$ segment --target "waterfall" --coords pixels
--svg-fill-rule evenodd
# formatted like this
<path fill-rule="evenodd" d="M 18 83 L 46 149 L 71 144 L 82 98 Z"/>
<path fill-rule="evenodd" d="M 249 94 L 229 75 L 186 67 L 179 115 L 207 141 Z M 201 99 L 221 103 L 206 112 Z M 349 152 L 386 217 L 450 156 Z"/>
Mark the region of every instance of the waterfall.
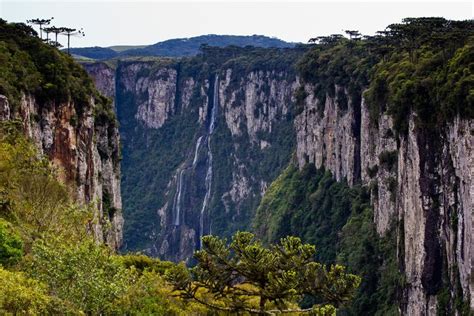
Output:
<path fill-rule="evenodd" d="M 213 133 L 215 128 L 218 108 L 218 91 L 219 93 L 218 84 L 218 76 L 216 73 L 213 90 L 213 100 L 212 105 L 210 122 L 208 128 L 207 146 L 208 164 L 205 181 L 205 185 L 206 191 L 202 206 L 200 213 L 200 227 L 199 240 L 200 250 L 202 247 L 202 240 L 204 229 L 204 223 L 205 213 L 209 203 L 211 195 L 212 180 L 213 168 L 213 157 L 211 149 L 211 136 Z"/>
<path fill-rule="evenodd" d="M 176 217 L 175 218 L 174 225 L 179 227 L 180 223 L 181 200 L 183 185 L 183 178 L 185 170 L 186 169 L 182 169 L 179 174 L 177 181 L 177 190 L 175 196 L 173 208 L 174 213 Z"/>
<path fill-rule="evenodd" d="M 213 91 L 213 98 L 212 103 L 209 104 L 210 108 L 210 118 L 208 115 L 207 125 L 204 134 L 197 139 L 194 151 L 194 156 L 191 164 L 189 159 L 180 167 L 176 182 L 176 190 L 173 203 L 174 226 L 180 226 L 181 222 L 181 209 L 183 204 L 182 200 L 186 189 L 185 181 L 193 181 L 197 165 L 199 159 L 199 155 L 202 150 L 207 150 L 207 168 L 205 176 L 205 193 L 199 215 L 199 247 L 202 248 L 201 240 L 205 230 L 205 220 L 210 202 L 211 194 L 213 171 L 213 155 L 211 149 L 211 136 L 214 132 L 216 127 L 218 110 L 218 97 L 219 89 L 218 85 L 219 81 L 218 75 L 215 76 Z M 208 232 L 210 235 L 210 223 Z"/>
<path fill-rule="evenodd" d="M 203 137 L 204 136 L 200 136 L 197 141 L 196 145 L 195 152 L 192 165 L 194 169 L 197 163 L 199 151 Z"/>

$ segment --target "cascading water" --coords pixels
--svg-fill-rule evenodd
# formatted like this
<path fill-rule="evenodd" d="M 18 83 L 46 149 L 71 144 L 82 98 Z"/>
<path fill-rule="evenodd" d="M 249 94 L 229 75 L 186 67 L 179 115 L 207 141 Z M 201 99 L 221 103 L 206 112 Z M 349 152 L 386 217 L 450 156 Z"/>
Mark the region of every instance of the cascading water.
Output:
<path fill-rule="evenodd" d="M 202 152 L 206 147 L 207 167 L 205 175 L 205 193 L 199 215 L 199 246 L 201 249 L 201 239 L 204 234 L 205 228 L 206 211 L 208 211 L 211 196 L 211 192 L 213 171 L 213 155 L 211 149 L 211 136 L 214 132 L 216 126 L 216 122 L 218 109 L 218 76 L 217 74 L 214 81 L 213 94 L 213 102 L 208 106 L 212 106 L 205 134 L 199 137 L 196 142 L 192 164 L 188 161 L 181 167 L 177 177 L 176 186 L 176 190 L 173 203 L 174 226 L 180 226 L 184 219 L 181 218 L 186 211 L 187 206 L 183 200 L 188 186 L 187 183 L 192 183 L 199 180 L 196 177 L 199 159 L 201 150 Z"/>
<path fill-rule="evenodd" d="M 195 168 L 198 160 L 198 157 L 199 151 L 203 137 L 204 136 L 200 136 L 197 141 L 196 145 L 195 152 L 193 160 L 193 168 Z"/>
<path fill-rule="evenodd" d="M 212 179 L 213 165 L 213 157 L 211 149 L 211 136 L 213 133 L 215 128 L 218 108 L 218 75 L 216 75 L 214 84 L 213 95 L 213 100 L 211 114 L 210 122 L 208 127 L 207 144 L 207 148 L 208 164 L 205 181 L 205 185 L 206 191 L 202 206 L 200 213 L 200 224 L 199 243 L 201 249 L 202 247 L 202 239 L 204 230 L 204 226 L 205 212 L 208 206 L 210 200 L 211 194 Z"/>
<path fill-rule="evenodd" d="M 183 183 L 183 179 L 184 173 L 186 169 L 182 169 L 179 174 L 177 182 L 177 190 L 174 201 L 174 205 L 173 209 L 174 209 L 175 218 L 174 225 L 179 227 L 180 223 L 181 203 L 182 195 Z"/>

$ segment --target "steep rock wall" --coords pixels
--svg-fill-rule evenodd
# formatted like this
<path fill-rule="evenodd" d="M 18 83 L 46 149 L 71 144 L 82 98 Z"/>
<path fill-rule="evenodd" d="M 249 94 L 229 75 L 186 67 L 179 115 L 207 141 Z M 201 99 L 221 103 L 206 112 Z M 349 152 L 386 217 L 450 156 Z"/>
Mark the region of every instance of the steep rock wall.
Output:
<path fill-rule="evenodd" d="M 124 149 L 123 172 L 125 220 L 126 229 L 125 240 L 127 249 L 144 250 L 153 255 L 172 260 L 188 259 L 199 246 L 199 237 L 212 232 L 222 235 L 229 235 L 238 229 L 246 228 L 267 186 L 288 163 L 293 149 L 292 104 L 297 81 L 294 73 L 271 70 L 244 71 L 231 67 L 214 70 L 210 72 L 191 70 L 184 64 L 158 60 L 154 62 L 120 62 L 115 72 L 116 103 Z M 86 69 L 94 78 L 98 87 L 106 86 L 109 76 L 104 76 L 103 64 L 87 65 Z M 206 203 L 206 180 L 212 158 L 212 179 L 209 199 Z M 211 136 L 208 131 L 213 120 L 216 127 Z M 211 117 L 215 106 L 215 118 Z"/>
<path fill-rule="evenodd" d="M 328 96 L 322 105 L 314 95 L 312 85 L 305 85 L 305 90 L 308 95 L 304 101 L 303 111 L 295 119 L 297 138 L 297 158 L 301 168 L 309 162 L 330 170 L 338 180 L 345 179 L 349 184 L 360 183 L 370 186 L 372 203 L 374 207 L 374 219 L 378 232 L 383 235 L 394 221 L 398 220 L 399 264 L 406 277 L 406 284 L 401 306 L 404 315 L 436 315 L 438 301 L 437 296 L 444 287 L 453 295 L 461 289 L 464 299 L 473 302 L 471 296 L 474 291 L 472 280 L 473 258 L 472 224 L 474 173 L 474 122 L 460 118 L 439 129 L 437 136 L 416 125 L 416 114 L 410 116 L 408 134 L 397 136 L 392 127 L 392 119 L 386 114 L 381 114 L 375 122 L 370 119 L 369 110 L 363 99 L 361 104 L 348 104 L 347 108 L 339 106 L 337 100 Z"/>
<path fill-rule="evenodd" d="M 16 119 L 21 120 L 25 133 L 33 140 L 41 154 L 46 155 L 52 162 L 58 173 L 59 179 L 72 188 L 72 193 L 79 202 L 86 203 L 94 203 L 96 211 L 93 227 L 95 238 L 100 242 L 104 242 L 114 249 L 118 249 L 122 242 L 122 234 L 123 220 L 121 212 L 122 206 L 120 185 L 119 140 L 118 130 L 113 121 L 96 121 L 94 114 L 94 98 L 90 98 L 89 106 L 80 116 L 76 112 L 74 104 L 70 103 L 57 104 L 53 102 L 40 105 L 32 95 L 23 95 L 18 109 L 11 111 L 7 97 L 0 96 L 0 120 L 7 120 Z"/>

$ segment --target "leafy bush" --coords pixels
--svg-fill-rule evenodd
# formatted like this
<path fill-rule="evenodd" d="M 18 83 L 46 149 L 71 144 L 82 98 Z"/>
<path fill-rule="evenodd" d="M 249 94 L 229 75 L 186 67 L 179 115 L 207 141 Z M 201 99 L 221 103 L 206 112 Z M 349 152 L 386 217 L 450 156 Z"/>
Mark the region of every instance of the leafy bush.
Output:
<path fill-rule="evenodd" d="M 23 243 L 19 236 L 14 232 L 10 224 L 6 221 L 0 218 L 0 265 L 7 266 L 17 263 L 21 258 L 23 254 Z"/>
<path fill-rule="evenodd" d="M 5 315 L 33 315 L 48 314 L 51 308 L 52 298 L 48 295 L 46 286 L 36 280 L 29 278 L 22 272 L 11 272 L 0 267 L 0 314 Z"/>
<path fill-rule="evenodd" d="M 127 270 L 106 246 L 96 244 L 94 240 L 88 238 L 79 243 L 73 244 L 66 243 L 64 240 L 56 239 L 41 240 L 36 242 L 33 247 L 31 260 L 28 271 L 32 277 L 48 285 L 49 290 L 60 299 L 73 305 L 75 309 L 90 314 L 98 315 L 104 312 L 112 301 L 122 295 L 126 291 L 133 274 L 133 270 Z"/>

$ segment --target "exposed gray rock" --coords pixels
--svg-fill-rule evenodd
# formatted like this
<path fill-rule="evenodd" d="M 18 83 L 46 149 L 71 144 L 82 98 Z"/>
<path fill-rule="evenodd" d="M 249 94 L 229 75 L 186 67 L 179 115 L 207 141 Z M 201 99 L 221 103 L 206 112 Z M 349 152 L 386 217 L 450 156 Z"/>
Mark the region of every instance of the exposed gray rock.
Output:
<path fill-rule="evenodd" d="M 308 94 L 303 111 L 294 121 L 297 132 L 297 159 L 301 167 L 308 162 L 315 163 L 317 167 L 323 166 L 331 171 L 338 180 L 347 179 L 349 184 L 360 182 L 371 187 L 371 198 L 374 208 L 374 221 L 379 234 L 385 234 L 394 219 L 403 220 L 403 231 L 399 231 L 399 243 L 403 243 L 404 254 L 399 254 L 399 261 L 403 263 L 406 280 L 406 301 L 402 311 L 405 315 L 436 315 L 437 297 L 442 271 L 449 271 L 450 279 L 455 281 L 459 270 L 461 286 L 466 300 L 474 301 L 474 258 L 473 214 L 474 174 L 474 122 L 457 118 L 445 128 L 441 128 L 438 135 L 428 135 L 415 124 L 415 114 L 411 115 L 407 135 L 395 136 L 391 118 L 386 114 L 381 114 L 375 123 L 370 121 L 368 107 L 362 99 L 360 126 L 360 145 L 356 130 L 351 127 L 356 121 L 354 107 L 350 102 L 347 109 L 341 110 L 334 99 L 327 96 L 324 109 L 312 93 L 313 88 L 308 85 L 304 87 Z M 361 170 L 359 179 L 355 169 L 359 162 Z M 360 157 L 354 149 L 360 146 Z M 437 136 L 441 139 L 433 142 Z"/>
<path fill-rule="evenodd" d="M 56 104 L 51 102 L 40 107 L 32 95 L 22 95 L 19 107 L 16 112 L 6 115 L 8 102 L 5 98 L 0 98 L 0 107 L 5 115 L 2 119 L 18 119 L 22 121 L 25 134 L 32 139 L 41 154 L 48 156 L 56 169 L 59 180 L 75 188 L 75 197 L 78 202 L 95 204 L 94 234 L 97 241 L 106 243 L 114 249 L 118 249 L 122 243 L 122 228 L 123 224 L 120 185 L 119 145 L 119 135 L 116 126 L 96 124 L 93 114 L 94 100 L 90 98 L 90 107 L 84 109 L 85 111 L 80 118 L 76 113 L 73 103 Z M 109 214 L 104 214 L 103 205 L 103 195 L 105 191 L 109 196 L 110 204 L 113 209 Z"/>

